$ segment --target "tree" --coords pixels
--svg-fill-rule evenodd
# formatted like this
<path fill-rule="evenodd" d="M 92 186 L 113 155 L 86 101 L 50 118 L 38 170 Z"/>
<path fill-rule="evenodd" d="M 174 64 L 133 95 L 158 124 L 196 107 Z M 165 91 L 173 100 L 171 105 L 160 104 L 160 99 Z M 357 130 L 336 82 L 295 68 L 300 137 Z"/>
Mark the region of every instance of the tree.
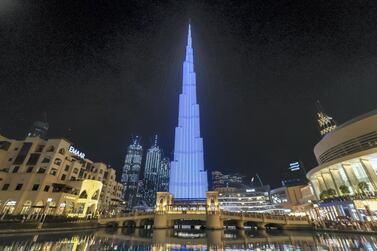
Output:
<path fill-rule="evenodd" d="M 329 196 L 327 190 L 325 190 L 321 192 L 320 195 L 320 199 L 323 199 L 321 200 L 328 198 Z"/>
<path fill-rule="evenodd" d="M 350 194 L 350 190 L 348 186 L 344 185 L 341 185 L 339 188 L 339 189 L 343 195 L 349 195 Z"/>
<path fill-rule="evenodd" d="M 358 185 L 358 187 L 364 195 L 366 191 L 367 192 L 369 191 L 369 187 L 367 183 L 365 182 L 360 182 Z"/>
<path fill-rule="evenodd" d="M 336 196 L 336 191 L 333 189 L 331 188 L 327 190 L 328 195 L 329 197 L 333 197 Z"/>

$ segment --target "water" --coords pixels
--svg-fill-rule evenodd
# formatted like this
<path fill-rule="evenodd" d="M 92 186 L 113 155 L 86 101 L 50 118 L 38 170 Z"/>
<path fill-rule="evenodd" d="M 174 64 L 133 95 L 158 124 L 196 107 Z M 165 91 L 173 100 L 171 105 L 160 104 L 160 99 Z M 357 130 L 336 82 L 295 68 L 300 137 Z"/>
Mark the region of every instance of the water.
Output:
<path fill-rule="evenodd" d="M 59 232 L 39 234 L 20 234 L 0 235 L 0 251 L 11 251 L 15 250 L 19 251 L 28 250 L 32 251 L 69 250 L 75 251 L 88 250 L 128 250 L 132 251 L 153 250 L 159 251 L 172 250 L 377 250 L 377 236 L 372 235 L 350 234 L 340 234 L 328 233 L 280 231 L 271 232 L 257 231 L 244 231 L 228 230 L 222 231 L 186 230 L 157 230 L 153 231 L 140 229 L 101 229 L 97 230 L 70 232 Z"/>

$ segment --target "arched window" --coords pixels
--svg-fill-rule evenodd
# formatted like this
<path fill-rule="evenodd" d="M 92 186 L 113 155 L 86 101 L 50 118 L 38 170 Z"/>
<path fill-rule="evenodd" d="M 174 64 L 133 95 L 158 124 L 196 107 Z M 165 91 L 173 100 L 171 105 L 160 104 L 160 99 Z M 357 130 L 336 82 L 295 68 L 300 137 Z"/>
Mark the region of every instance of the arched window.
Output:
<path fill-rule="evenodd" d="M 66 153 L 64 152 L 66 152 L 64 148 L 60 148 L 62 149 L 59 149 L 59 153 L 63 155 Z"/>
<path fill-rule="evenodd" d="M 85 198 L 86 200 L 87 196 L 87 193 L 84 189 L 83 193 L 82 191 L 79 197 L 80 198 Z"/>
<path fill-rule="evenodd" d="M 93 195 L 91 199 L 96 200 L 98 199 L 99 191 L 98 189 Z"/>
<path fill-rule="evenodd" d="M 60 158 L 56 158 L 54 161 L 54 165 L 55 164 L 59 166 L 61 165 L 62 161 Z"/>
<path fill-rule="evenodd" d="M 47 147 L 46 152 L 54 152 L 55 151 L 55 147 L 52 145 L 51 145 Z"/>
<path fill-rule="evenodd" d="M 45 157 L 42 161 L 42 163 L 49 163 L 50 161 L 50 157 Z"/>

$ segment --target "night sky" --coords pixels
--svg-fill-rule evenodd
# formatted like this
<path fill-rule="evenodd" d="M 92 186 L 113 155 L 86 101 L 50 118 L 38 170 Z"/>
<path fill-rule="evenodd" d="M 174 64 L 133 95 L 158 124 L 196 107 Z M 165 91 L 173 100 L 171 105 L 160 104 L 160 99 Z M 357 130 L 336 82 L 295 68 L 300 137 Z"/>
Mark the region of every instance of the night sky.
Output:
<path fill-rule="evenodd" d="M 145 149 L 151 144 L 155 133 L 160 134 L 162 146 L 168 156 L 172 156 L 174 132 L 178 113 L 178 95 L 181 91 L 182 66 L 189 18 L 191 18 L 199 103 L 201 111 L 201 128 L 205 146 L 205 164 L 207 169 L 241 173 L 249 177 L 258 172 L 264 182 L 276 186 L 280 183 L 280 170 L 287 167 L 290 161 L 302 160 L 308 170 L 316 165 L 313 148 L 320 138 L 316 122 L 315 100 L 319 99 L 328 114 L 332 115 L 340 124 L 356 116 L 377 108 L 377 5 L 375 1 L 351 0 L 327 1 L 281 1 L 277 0 L 231 1 L 134 1 L 118 0 L 88 1 L 48 0 L 44 1 L 0 0 L 0 133 L 9 138 L 22 139 L 34 120 L 42 120 L 45 111 L 50 125 L 49 136 L 68 138 L 93 161 L 104 161 L 120 171 L 126 150 L 132 135 L 140 135 Z"/>

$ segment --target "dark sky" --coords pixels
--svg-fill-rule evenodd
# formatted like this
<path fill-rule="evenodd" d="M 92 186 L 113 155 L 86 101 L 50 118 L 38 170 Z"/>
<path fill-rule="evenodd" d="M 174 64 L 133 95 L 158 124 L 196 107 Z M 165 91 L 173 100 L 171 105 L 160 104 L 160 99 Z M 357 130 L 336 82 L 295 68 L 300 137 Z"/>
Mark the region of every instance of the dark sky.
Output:
<path fill-rule="evenodd" d="M 312 148 L 320 139 L 315 118 L 315 100 L 319 99 L 327 112 L 341 123 L 353 117 L 377 108 L 377 3 L 373 1 L 354 0 L 324 1 L 281 1 L 277 0 L 231 1 L 146 1 L 104 0 L 100 1 L 66 0 L 27 1 L 23 0 L 1 0 L 0 5 L 0 133 L 11 138 L 22 139 L 33 121 L 43 119 L 43 113 L 47 112 L 50 125 L 49 136 L 68 138 L 92 160 L 107 162 L 120 171 L 131 134 L 142 135 L 144 146 L 150 146 L 154 133 L 160 134 L 164 151 L 170 155 L 173 149 L 174 128 L 177 124 L 178 96 L 181 90 L 182 63 L 187 32 L 188 19 L 191 17 L 198 88 L 198 97 L 201 108 L 201 127 L 205 145 L 205 162 L 207 169 L 242 173 L 250 177 L 258 172 L 264 182 L 276 186 L 280 181 L 279 171 L 291 161 L 301 159 L 309 170 L 316 165 Z"/>

